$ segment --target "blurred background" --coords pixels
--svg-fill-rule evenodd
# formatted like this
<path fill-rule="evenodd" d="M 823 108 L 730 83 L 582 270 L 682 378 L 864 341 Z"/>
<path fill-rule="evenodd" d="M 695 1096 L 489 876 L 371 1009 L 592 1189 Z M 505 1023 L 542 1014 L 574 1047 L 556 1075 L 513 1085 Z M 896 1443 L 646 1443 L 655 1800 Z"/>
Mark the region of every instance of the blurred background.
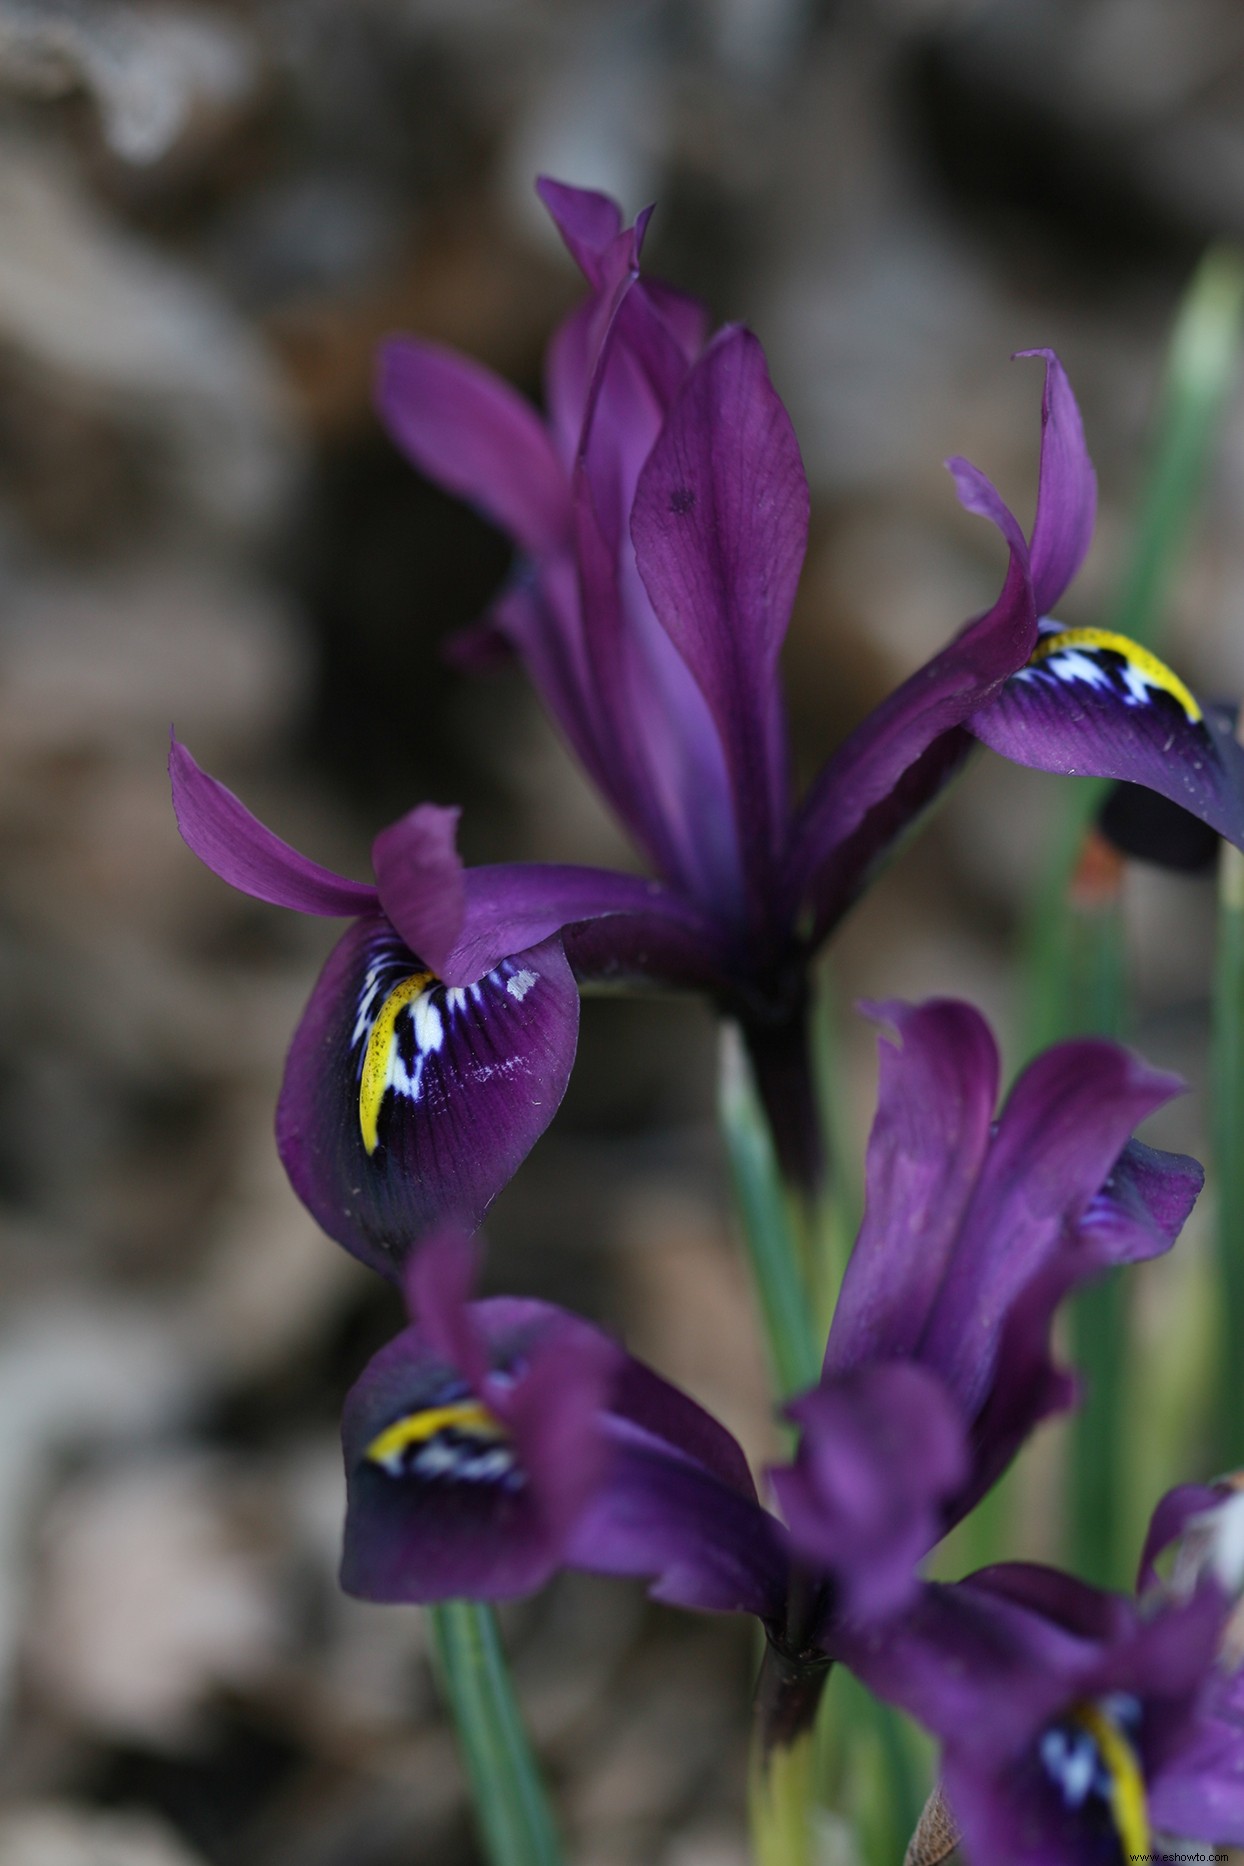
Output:
<path fill-rule="evenodd" d="M 362 878 L 374 829 L 420 799 L 462 803 L 468 858 L 627 859 L 516 672 L 474 682 L 442 665 L 444 639 L 478 613 L 508 563 L 501 539 L 418 479 L 379 431 L 369 393 L 376 340 L 404 328 L 461 346 L 536 395 L 543 344 L 578 284 L 531 191 L 539 170 L 657 206 L 647 264 L 759 332 L 799 434 L 813 488 L 813 537 L 786 661 L 803 770 L 997 590 L 1003 564 L 991 529 L 959 513 L 941 459 L 971 455 L 1027 518 L 1035 489 L 1040 373 L 1012 350 L 1055 345 L 1079 393 L 1103 491 L 1097 544 L 1064 615 L 1092 623 L 1118 575 L 1174 306 L 1207 242 L 1244 239 L 1244 14 L 1234 0 L 597 0 L 0 0 L 0 1280 L 0 1863 L 31 1866 L 468 1866 L 479 1857 L 416 1612 L 348 1603 L 334 1585 L 342 1496 L 335 1423 L 346 1386 L 400 1321 L 397 1299 L 318 1234 L 285 1185 L 270 1134 L 284 1048 L 335 929 L 245 901 L 199 867 L 175 836 L 164 772 L 168 727 L 297 847 Z M 773 1448 L 764 1369 L 728 1217 L 712 1116 L 714 1028 L 695 1003 L 588 1002 L 572 1089 L 554 1126 L 494 1211 L 490 1279 L 588 1311 L 723 1415 L 759 1461 Z M 521 1689 L 581 1866 L 740 1866 L 750 1628 L 671 1615 L 626 1586 L 570 1579 L 505 1616 Z M 1016 932 L 1043 865 L 1057 785 L 984 757 L 857 912 L 835 948 L 839 997 L 960 992 L 983 1004 L 1017 1062 Z M 1155 1137 L 1201 1153 L 1213 887 L 1136 869 L 1126 879 L 1136 1042 L 1195 1086 Z M 1229 412 L 1163 649 L 1205 694 L 1244 693 L 1244 416 Z M 1200 1336 L 1212 1301 L 1201 1228 L 1136 1288 L 1163 1403 L 1159 1485 L 1193 1475 Z M 848 1167 L 857 1168 L 873 1096 L 873 1035 L 842 1010 Z M 1052 1433 L 1031 1454 L 1012 1553 L 1056 1550 Z"/>

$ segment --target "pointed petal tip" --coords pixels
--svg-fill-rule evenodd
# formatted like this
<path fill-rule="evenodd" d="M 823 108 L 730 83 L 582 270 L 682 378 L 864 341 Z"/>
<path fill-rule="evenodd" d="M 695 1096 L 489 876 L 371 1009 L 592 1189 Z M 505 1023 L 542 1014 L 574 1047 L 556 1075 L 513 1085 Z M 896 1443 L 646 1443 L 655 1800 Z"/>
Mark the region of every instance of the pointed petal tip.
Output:
<path fill-rule="evenodd" d="M 271 904 L 319 916 L 349 918 L 374 911 L 378 899 L 374 887 L 345 878 L 300 854 L 260 822 L 231 791 L 201 768 L 186 747 L 172 733 L 168 765 L 174 812 L 181 838 L 206 866 L 238 891 Z"/>

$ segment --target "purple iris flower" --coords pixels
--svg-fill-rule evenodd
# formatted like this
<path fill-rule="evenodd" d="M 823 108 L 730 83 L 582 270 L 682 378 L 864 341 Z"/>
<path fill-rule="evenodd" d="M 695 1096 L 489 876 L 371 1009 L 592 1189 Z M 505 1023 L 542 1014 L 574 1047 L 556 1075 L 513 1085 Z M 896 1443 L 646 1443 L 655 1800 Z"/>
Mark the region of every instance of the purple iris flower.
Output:
<path fill-rule="evenodd" d="M 832 756 L 795 808 L 777 665 L 806 544 L 809 494 L 793 430 L 751 333 L 729 326 L 707 341 L 703 308 L 638 271 L 646 214 L 630 229 L 605 197 L 544 181 L 540 189 L 589 285 L 588 299 L 558 330 L 549 349 L 546 420 L 488 371 L 435 345 L 400 338 L 384 351 L 379 400 L 392 433 L 423 471 L 473 502 L 516 541 L 518 564 L 487 625 L 521 654 L 555 720 L 658 878 L 538 864 L 464 870 L 454 847 L 455 812 L 426 804 L 376 838 L 374 888 L 334 876 L 281 843 L 175 745 L 171 765 L 179 824 L 189 845 L 235 887 L 300 911 L 355 918 L 320 979 L 293 1044 L 277 1118 L 281 1153 L 296 1189 L 326 1230 L 367 1262 L 393 1274 L 417 1238 L 448 1217 L 472 1227 L 555 1113 L 574 1056 L 578 982 L 645 980 L 704 991 L 742 1027 L 788 1175 L 814 1184 L 822 1168 L 807 1043 L 807 963 L 907 827 L 962 764 L 977 735 L 1021 761 L 1136 778 L 1171 792 L 1234 840 L 1244 840 L 1244 753 L 1206 718 L 1172 674 L 1110 637 L 1038 627 L 1082 561 L 1092 531 L 1096 487 L 1074 398 L 1057 358 L 1046 351 L 1038 505 L 1030 542 L 984 476 L 963 460 L 950 462 L 961 500 L 999 526 L 1010 559 L 999 601 L 885 700 Z"/>
<path fill-rule="evenodd" d="M 297 852 L 261 824 L 174 739 L 169 770 L 178 825 L 186 842 L 219 876 L 250 896 L 307 914 L 355 918 L 327 961 L 291 1045 L 277 1109 L 277 1146 L 294 1188 L 324 1229 L 361 1260 L 396 1281 L 412 1244 L 448 1219 L 472 1228 L 552 1119 L 568 1081 L 578 1035 L 578 990 L 558 928 L 565 922 L 607 912 L 619 918 L 618 946 L 633 937 L 644 952 L 691 952 L 704 965 L 716 935 L 694 908 L 659 882 L 587 868 L 504 865 L 464 870 L 454 846 L 457 811 L 423 805 L 375 838 L 375 886 L 341 878 Z"/>
<path fill-rule="evenodd" d="M 394 339 L 382 353 L 378 405 L 392 435 L 423 473 L 472 502 L 515 542 L 516 568 L 484 628 L 522 657 L 552 718 L 657 875 L 713 922 L 728 953 L 713 952 L 700 977 L 660 948 L 638 954 L 609 919 L 566 929 L 566 946 L 580 979 L 641 972 L 666 982 L 703 984 L 742 1023 L 790 1170 L 816 1172 L 815 1139 L 806 1090 L 802 1008 L 807 955 L 833 928 L 912 820 L 962 764 L 975 736 L 1022 764 L 1132 778 L 1176 798 L 1235 841 L 1244 838 L 1244 757 L 1216 715 L 1206 715 L 1172 672 L 1122 638 L 1047 621 L 1091 543 L 1097 491 L 1076 403 L 1057 358 L 1042 350 L 1046 371 L 1037 511 L 1030 542 L 990 483 L 965 460 L 950 461 L 960 499 L 999 526 L 1011 561 L 998 603 L 892 694 L 831 757 L 795 809 L 778 663 L 807 539 L 808 490 L 793 430 L 750 332 L 730 326 L 708 340 L 704 308 L 639 274 L 647 211 L 629 229 L 606 197 L 545 180 L 538 188 L 590 290 L 555 336 L 546 362 L 546 419 L 472 361 L 419 339 Z"/>
<path fill-rule="evenodd" d="M 349 1494 L 345 1585 L 372 1598 L 427 1600 L 454 1591 L 491 1596 L 535 1587 L 561 1565 L 647 1577 L 660 1598 L 690 1607 L 752 1611 L 770 1636 L 773 1729 L 791 1732 L 809 1712 L 843 1639 L 902 1614 L 918 1591 L 917 1566 L 941 1535 L 980 1498 L 1042 1416 L 1073 1398 L 1073 1382 L 1050 1361 L 1049 1334 L 1055 1304 L 1080 1279 L 1168 1248 L 1201 1183 L 1196 1163 L 1132 1143 L 1130 1129 L 1178 1086 L 1115 1044 L 1087 1041 L 1058 1045 L 1022 1075 L 996 1125 L 997 1054 L 985 1023 L 965 1004 L 883 1007 L 903 1047 L 884 1046 L 878 1111 L 869 1148 L 869 1198 L 818 1387 L 787 1409 L 802 1435 L 793 1465 L 770 1474 L 785 1526 L 759 1503 L 738 1445 L 701 1410 L 587 1324 L 545 1305 L 507 1300 L 469 1303 L 470 1252 L 443 1242 L 417 1253 L 410 1278 L 416 1323 L 377 1357 L 348 1400 L 345 1433 Z"/>
<path fill-rule="evenodd" d="M 780 1678 L 783 1654 L 838 1649 L 843 1630 L 860 1626 L 863 1597 L 874 1620 L 899 1611 L 912 1592 L 917 1563 L 986 1495 L 1040 1421 L 1076 1400 L 1077 1380 L 1052 1359 L 1050 1336 L 1057 1306 L 1072 1289 L 1118 1265 L 1157 1255 L 1171 1246 L 1203 1184 L 1198 1163 L 1131 1140 L 1133 1127 L 1183 1086 L 1115 1043 L 1089 1039 L 1062 1043 L 1042 1053 L 1018 1078 L 996 1120 L 1000 1058 L 987 1024 L 965 1003 L 934 1000 L 920 1005 L 884 1004 L 871 1010 L 899 1041 L 881 1041 L 878 1104 L 866 1154 L 866 1212 L 843 1279 L 818 1386 L 787 1409 L 802 1430 L 793 1464 L 770 1475 L 805 1584 L 789 1598 L 793 1613 L 770 1661 Z M 875 1437 L 873 1461 L 852 1463 L 843 1418 L 856 1410 L 859 1381 L 884 1372 L 920 1377 L 936 1398 L 901 1443 Z M 856 1579 L 854 1601 L 822 1577 L 842 1547 L 845 1526 L 867 1518 L 880 1530 L 864 1596 Z M 886 1491 L 888 1475 L 902 1476 L 905 1462 L 926 1472 L 924 1495 Z M 815 1705 L 811 1692 L 786 1709 L 787 1721 L 806 1719 Z M 788 1683 L 787 1698 L 799 1700 L 798 1676 Z"/>
<path fill-rule="evenodd" d="M 943 1741 L 941 1787 L 969 1860 L 1021 1866 L 1121 1866 L 1130 1859 L 1165 1859 L 1164 1836 L 1219 1845 L 1244 1842 L 1244 1682 L 1222 1646 L 1231 1608 L 1229 1597 L 1208 1573 L 1183 1597 L 1152 1588 L 1137 1600 L 1100 1591 L 1050 1568 L 1006 1563 L 951 1587 L 924 1586 L 911 1610 L 878 1634 L 848 1630 L 844 1657 L 871 1688 L 908 1711 Z"/>
<path fill-rule="evenodd" d="M 980 1013 L 962 1002 L 935 1000 L 915 1006 L 891 1003 L 870 1008 L 898 1041 L 881 1041 L 878 1104 L 866 1155 L 866 1213 L 849 1261 L 830 1331 L 820 1386 L 791 1409 L 804 1428 L 798 1461 L 776 1484 L 800 1553 L 812 1559 L 833 1545 L 835 1513 L 821 1470 L 821 1439 L 831 1431 L 839 1391 L 864 1368 L 892 1362 L 915 1364 L 937 1378 L 952 1401 L 972 1451 L 961 1482 L 945 1500 L 938 1535 L 976 1506 L 1040 1419 L 1075 1402 L 1076 1382 L 1051 1357 L 1050 1332 L 1056 1307 L 1073 1287 L 1112 1268 L 1159 1254 L 1172 1245 L 1204 1181 L 1201 1167 L 1188 1157 L 1156 1151 L 1131 1138 L 1133 1128 L 1184 1086 L 1115 1043 L 1091 1038 L 1060 1043 L 1042 1053 L 1020 1074 L 996 1120 L 1000 1057 Z"/>

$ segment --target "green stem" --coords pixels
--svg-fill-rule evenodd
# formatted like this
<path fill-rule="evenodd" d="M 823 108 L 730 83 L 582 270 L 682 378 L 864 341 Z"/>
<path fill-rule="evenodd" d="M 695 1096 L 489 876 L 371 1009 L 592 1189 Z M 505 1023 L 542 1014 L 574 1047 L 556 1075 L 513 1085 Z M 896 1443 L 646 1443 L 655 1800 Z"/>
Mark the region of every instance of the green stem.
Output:
<path fill-rule="evenodd" d="M 1117 1271 L 1076 1296 L 1070 1308 L 1074 1361 L 1086 1374 L 1086 1398 L 1071 1427 L 1070 1504 L 1071 1554 L 1078 1572 L 1103 1585 L 1123 1585 L 1128 1577 L 1123 1469 L 1119 1455 L 1128 1426 L 1128 1377 L 1129 1284 Z M 1126 957 L 1120 891 L 1124 864 L 1091 830 L 1083 841 L 1080 864 L 1070 886 L 1066 907 L 1066 995 L 1062 1035 L 1098 1034 L 1122 1038 L 1126 1021 Z"/>
<path fill-rule="evenodd" d="M 482 1837 L 491 1866 L 561 1866 L 561 1850 L 541 1779 L 527 1739 L 491 1606 L 457 1599 L 429 1609 L 439 1678 L 454 1717 Z"/>
<path fill-rule="evenodd" d="M 723 1026 L 719 1083 L 719 1116 L 747 1255 L 761 1310 L 769 1356 L 780 1397 L 787 1398 L 813 1385 L 819 1376 L 821 1355 L 812 1306 L 802 1268 L 798 1231 L 739 1031 L 732 1025 Z"/>
<path fill-rule="evenodd" d="M 807 1729 L 791 1743 L 768 1749 L 760 1733 L 754 1737 L 749 1769 L 748 1813 L 755 1866 L 814 1866 L 814 1837 L 810 1813 L 814 1800 L 814 1731 Z"/>
<path fill-rule="evenodd" d="M 1215 1463 L 1223 1470 L 1244 1465 L 1244 853 L 1225 843 L 1221 849 L 1218 928 L 1212 1042 L 1212 1093 L 1213 1153 L 1217 1194 L 1217 1244 L 1220 1290 Z"/>

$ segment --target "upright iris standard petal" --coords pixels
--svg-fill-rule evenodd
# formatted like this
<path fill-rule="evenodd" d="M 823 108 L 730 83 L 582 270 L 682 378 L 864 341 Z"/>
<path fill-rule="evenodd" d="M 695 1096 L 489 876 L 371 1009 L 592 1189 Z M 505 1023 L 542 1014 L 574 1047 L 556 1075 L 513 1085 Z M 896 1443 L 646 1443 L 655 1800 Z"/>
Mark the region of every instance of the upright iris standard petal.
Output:
<path fill-rule="evenodd" d="M 969 722 L 973 735 L 1014 762 L 1057 773 L 1107 777 L 1137 783 L 1186 808 L 1231 842 L 1244 843 L 1244 753 L 1219 711 L 1204 708 L 1184 682 L 1152 653 L 1123 636 L 1097 627 L 1066 629 L 1053 625 L 1043 631 L 1030 659 Z"/>
<path fill-rule="evenodd" d="M 318 982 L 291 1046 L 277 1112 L 277 1144 L 294 1188 L 327 1233 L 383 1275 L 396 1278 L 413 1243 L 449 1216 L 473 1226 L 552 1119 L 568 1080 L 577 1038 L 578 993 L 560 942 L 551 939 L 500 963 L 469 987 L 447 987 L 379 914 L 355 924 L 337 945 Z"/>
<path fill-rule="evenodd" d="M 712 711 L 731 770 L 738 817 L 753 877 L 763 876 L 781 836 L 788 806 L 787 752 L 776 679 L 777 660 L 789 619 L 806 544 L 809 508 L 807 484 L 792 426 L 768 376 L 760 346 L 747 330 L 723 331 L 689 374 L 638 481 L 631 523 L 639 569 L 656 613 L 692 672 Z"/>
<path fill-rule="evenodd" d="M 1096 516 L 1096 477 L 1087 449 L 1080 413 L 1063 367 L 1052 349 L 1036 349 L 1017 353 L 1024 357 L 1040 357 L 1045 363 L 1038 500 L 1031 538 L 1030 559 L 1037 614 L 1048 615 L 1083 563 L 1091 542 Z"/>
<path fill-rule="evenodd" d="M 833 1371 L 910 1354 L 919 1340 L 943 1278 L 987 1150 L 998 1092 L 999 1058 L 993 1038 L 981 1015 L 965 1003 L 935 999 L 917 1007 L 895 1003 L 866 1007 L 870 1015 L 895 1031 L 899 1043 L 881 1042 L 877 1108 L 867 1147 L 865 1217 L 847 1267 L 827 1343 L 826 1368 Z"/>
<path fill-rule="evenodd" d="M 201 769 L 186 748 L 174 737 L 171 742 L 169 767 L 177 825 L 184 840 L 205 865 L 238 890 L 269 903 L 325 917 L 347 917 L 376 909 L 376 888 L 337 875 L 300 854 L 261 824 L 233 793 Z"/>

